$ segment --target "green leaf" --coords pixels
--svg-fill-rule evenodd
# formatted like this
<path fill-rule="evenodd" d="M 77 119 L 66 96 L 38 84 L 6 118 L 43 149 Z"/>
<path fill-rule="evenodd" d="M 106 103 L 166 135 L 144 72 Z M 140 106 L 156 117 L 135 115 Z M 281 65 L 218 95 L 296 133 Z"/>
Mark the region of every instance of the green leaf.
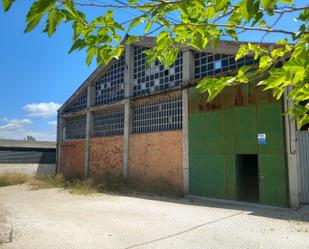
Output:
<path fill-rule="evenodd" d="M 285 63 L 283 67 L 286 71 L 288 71 L 292 73 L 295 73 L 299 71 L 304 71 L 305 69 L 306 63 L 305 59 L 297 58 L 299 59 L 292 59 Z"/>
<path fill-rule="evenodd" d="M 136 36 L 129 36 L 126 41 L 127 44 L 131 44 L 140 40 L 140 37 Z"/>
<path fill-rule="evenodd" d="M 179 52 L 178 49 L 170 49 L 166 52 L 165 57 L 164 65 L 167 67 L 170 67 L 175 61 L 177 58 Z"/>
<path fill-rule="evenodd" d="M 261 0 L 261 5 L 262 3 L 263 8 L 268 9 L 270 9 L 274 7 L 277 1 L 278 0 Z"/>
<path fill-rule="evenodd" d="M 226 8 L 226 6 L 229 2 L 229 0 L 214 0 L 215 9 L 218 10 L 222 10 L 225 6 Z"/>
<path fill-rule="evenodd" d="M 91 64 L 93 58 L 97 53 L 97 47 L 90 47 L 87 51 L 87 57 L 86 62 L 88 66 Z"/>
<path fill-rule="evenodd" d="M 253 15 L 255 10 L 254 7 L 254 0 L 243 0 L 240 7 L 242 13 L 244 18 L 247 22 L 249 22 Z"/>
<path fill-rule="evenodd" d="M 140 23 L 141 23 L 141 20 L 138 18 L 136 19 L 130 23 L 129 28 L 128 26 L 128 31 L 132 30 L 132 29 Z"/>
<path fill-rule="evenodd" d="M 165 49 L 167 48 L 169 39 L 168 38 L 169 35 L 167 31 L 162 31 L 157 37 L 157 48 L 160 49 Z"/>
<path fill-rule="evenodd" d="M 57 10 L 54 9 L 50 11 L 48 17 L 46 30 L 50 38 L 53 35 L 56 30 L 57 26 L 60 24 L 62 20 L 62 16 L 58 14 Z"/>
<path fill-rule="evenodd" d="M 128 3 L 128 5 L 134 5 L 140 0 L 129 0 Z"/>
<path fill-rule="evenodd" d="M 31 20 L 33 21 L 28 22 L 28 23 L 24 31 L 26 33 L 31 31 L 37 26 L 41 19 L 41 17 L 38 17 L 38 18 Z"/>
<path fill-rule="evenodd" d="M 261 57 L 260 60 L 259 65 L 259 69 L 263 71 L 270 67 L 272 64 L 272 60 L 270 56 L 266 55 L 265 55 Z"/>
<path fill-rule="evenodd" d="M 203 37 L 201 33 L 199 32 L 195 32 L 193 37 L 192 38 L 191 45 L 198 49 L 199 50 L 201 50 L 205 47 L 203 46 L 204 42 Z"/>
<path fill-rule="evenodd" d="M 280 2 L 288 4 L 293 4 L 293 0 L 278 0 L 278 2 Z"/>
<path fill-rule="evenodd" d="M 79 50 L 80 50 L 86 47 L 87 45 L 88 44 L 84 41 L 86 40 L 80 39 L 76 40 L 75 40 L 71 48 L 68 53 L 69 53 L 69 54 L 78 49 Z"/>
<path fill-rule="evenodd" d="M 148 21 L 148 22 L 144 30 L 144 33 L 148 33 L 153 23 L 151 22 L 153 21 Z"/>
<path fill-rule="evenodd" d="M 241 45 L 235 57 L 235 59 L 236 61 L 241 58 L 247 55 L 249 51 L 248 50 L 247 46 L 245 45 Z"/>
<path fill-rule="evenodd" d="M 5 12 L 8 11 L 15 0 L 3 0 L 2 3 L 3 9 Z"/>
<path fill-rule="evenodd" d="M 24 32 L 28 32 L 34 29 L 38 24 L 43 16 L 56 5 L 56 0 L 38 0 L 34 2 L 31 7 L 27 14 L 26 20 L 28 24 Z"/>

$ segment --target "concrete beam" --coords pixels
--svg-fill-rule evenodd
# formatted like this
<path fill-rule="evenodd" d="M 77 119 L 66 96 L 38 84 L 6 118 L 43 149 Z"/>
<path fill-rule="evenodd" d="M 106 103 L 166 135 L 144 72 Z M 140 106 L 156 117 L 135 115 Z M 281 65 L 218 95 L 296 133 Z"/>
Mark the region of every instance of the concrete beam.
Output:
<path fill-rule="evenodd" d="M 188 107 L 188 103 L 189 93 L 188 89 L 183 89 L 182 92 L 182 104 L 183 126 L 183 190 L 185 194 L 189 193 L 189 147 L 188 120 L 189 116 Z M 185 82 L 190 81 L 194 79 L 194 55 L 192 51 L 188 50 L 188 51 L 183 52 L 183 81 Z"/>
<path fill-rule="evenodd" d="M 95 90 L 93 85 L 89 84 L 87 88 L 87 100 L 86 119 L 85 143 L 84 154 L 84 176 L 85 178 L 88 177 L 89 167 L 89 161 L 90 147 L 90 143 L 92 127 L 92 121 L 93 115 L 89 108 L 94 104 L 95 99 L 93 95 L 95 94 Z"/>
<path fill-rule="evenodd" d="M 134 93 L 134 88 L 133 84 L 134 78 L 134 46 L 130 45 L 126 45 L 125 48 L 125 75 L 124 79 L 125 89 L 124 112 L 124 126 L 123 149 L 123 177 L 126 178 L 128 177 L 129 155 L 129 136 L 131 132 L 132 134 L 133 125 L 132 120 L 133 122 L 132 115 L 132 107 L 130 103 L 130 97 L 132 97 Z"/>
<path fill-rule="evenodd" d="M 298 208 L 300 205 L 300 187 L 299 189 L 300 181 L 300 174 L 298 162 L 297 157 L 297 137 L 296 124 L 295 120 L 292 121 L 290 115 L 285 115 L 285 140 L 287 160 L 288 172 L 289 199 L 289 204 L 291 208 Z M 293 108 L 293 104 L 286 98 L 291 89 L 286 88 L 283 99 L 284 103 L 284 111 L 286 111 L 290 108 Z"/>
<path fill-rule="evenodd" d="M 60 172 L 61 153 L 61 146 L 63 138 L 63 119 L 58 111 L 57 120 L 57 136 L 56 159 L 56 174 L 59 174 Z"/>

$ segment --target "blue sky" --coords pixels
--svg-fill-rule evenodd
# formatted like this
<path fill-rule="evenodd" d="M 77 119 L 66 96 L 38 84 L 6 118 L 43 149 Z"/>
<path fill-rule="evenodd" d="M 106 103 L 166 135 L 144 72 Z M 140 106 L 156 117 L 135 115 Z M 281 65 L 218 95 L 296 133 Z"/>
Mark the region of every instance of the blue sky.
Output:
<path fill-rule="evenodd" d="M 52 38 L 48 38 L 47 34 L 41 32 L 42 27 L 36 29 L 30 33 L 24 34 L 25 22 L 24 23 L 26 13 L 32 1 L 28 0 L 21 1 L 17 0 L 10 11 L 5 13 L 0 9 L 0 30 L 1 34 L 0 47 L 0 138 L 23 139 L 26 135 L 31 135 L 35 137 L 39 140 L 55 140 L 56 128 L 56 110 L 76 89 L 91 73 L 95 68 L 94 64 L 89 67 L 85 64 L 85 56 L 84 52 L 74 53 L 68 55 L 68 51 L 71 46 L 71 32 L 70 25 L 61 25 L 54 36 Z M 294 15 L 290 15 L 278 23 L 277 27 L 295 31 L 298 25 L 293 20 Z M 240 40 L 259 41 L 262 34 L 254 32 L 240 36 Z M 121 11 L 117 18 L 123 20 L 135 16 L 128 11 Z M 264 41 L 274 41 L 281 37 L 277 35 L 269 35 Z M 98 14 L 101 9 L 89 9 L 90 16 Z M 296 1 L 300 6 L 302 1 Z M 138 32 L 142 35 L 142 29 Z"/>

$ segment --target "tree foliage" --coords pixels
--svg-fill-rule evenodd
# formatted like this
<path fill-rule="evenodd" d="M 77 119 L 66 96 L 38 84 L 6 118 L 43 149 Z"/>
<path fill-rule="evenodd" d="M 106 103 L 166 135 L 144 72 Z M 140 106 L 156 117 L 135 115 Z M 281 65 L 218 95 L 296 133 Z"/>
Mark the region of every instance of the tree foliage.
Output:
<path fill-rule="evenodd" d="M 181 47 L 190 46 L 198 50 L 202 50 L 209 46 L 216 47 L 219 40 L 223 38 L 238 42 L 239 33 L 254 31 L 264 33 L 261 43 L 249 43 L 241 45 L 236 56 L 236 60 L 248 55 L 254 56 L 257 61 L 257 66 L 245 66 L 239 69 L 236 75 L 217 78 L 208 77 L 201 80 L 198 85 L 201 91 L 209 93 L 209 101 L 216 97 L 224 87 L 256 81 L 267 89 L 272 89 L 274 97 L 280 99 L 287 88 L 292 89 L 288 93 L 288 98 L 293 101 L 294 107 L 290 112 L 298 121 L 299 127 L 309 122 L 308 44 L 309 36 L 308 30 L 309 12 L 309 6 L 296 6 L 292 0 L 161 0 L 154 1 L 136 0 L 121 1 L 117 0 L 92 2 L 69 0 L 34 0 L 26 18 L 27 25 L 24 32 L 32 31 L 43 19 L 45 23 L 45 31 L 50 37 L 54 34 L 58 26 L 63 23 L 71 23 L 73 32 L 73 44 L 69 52 L 85 49 L 87 53 L 86 64 L 90 64 L 95 57 L 98 64 L 106 64 L 113 58 L 118 58 L 124 50 L 122 40 L 129 35 L 127 42 L 131 43 L 139 39 L 135 34 L 143 26 L 145 35 L 156 34 L 157 46 L 147 51 L 147 57 L 149 62 L 157 59 L 167 66 L 173 64 Z M 297 13 L 300 25 L 294 30 L 284 30 L 276 28 L 276 24 L 289 13 Z M 265 37 L 272 33 L 283 35 L 285 39 L 279 40 L 272 49 L 266 48 L 262 43 Z M 117 21 L 115 14 L 124 9 L 140 13 L 135 17 L 122 22 Z M 87 17 L 85 7 L 94 8 L 102 8 L 105 12 L 91 20 Z M 15 0 L 2 0 L 4 10 L 8 12 Z M 274 20 L 271 24 L 269 20 Z"/>

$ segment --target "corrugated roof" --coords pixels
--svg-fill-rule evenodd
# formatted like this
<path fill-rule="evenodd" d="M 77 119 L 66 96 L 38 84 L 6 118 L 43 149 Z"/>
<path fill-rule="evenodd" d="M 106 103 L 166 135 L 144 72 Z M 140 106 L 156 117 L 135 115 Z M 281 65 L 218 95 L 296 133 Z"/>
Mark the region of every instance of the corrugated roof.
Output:
<path fill-rule="evenodd" d="M 0 147 L 5 148 L 5 147 L 16 148 L 33 148 L 56 149 L 56 142 L 44 141 L 34 141 L 16 140 L 4 139 L 0 139 Z"/>

